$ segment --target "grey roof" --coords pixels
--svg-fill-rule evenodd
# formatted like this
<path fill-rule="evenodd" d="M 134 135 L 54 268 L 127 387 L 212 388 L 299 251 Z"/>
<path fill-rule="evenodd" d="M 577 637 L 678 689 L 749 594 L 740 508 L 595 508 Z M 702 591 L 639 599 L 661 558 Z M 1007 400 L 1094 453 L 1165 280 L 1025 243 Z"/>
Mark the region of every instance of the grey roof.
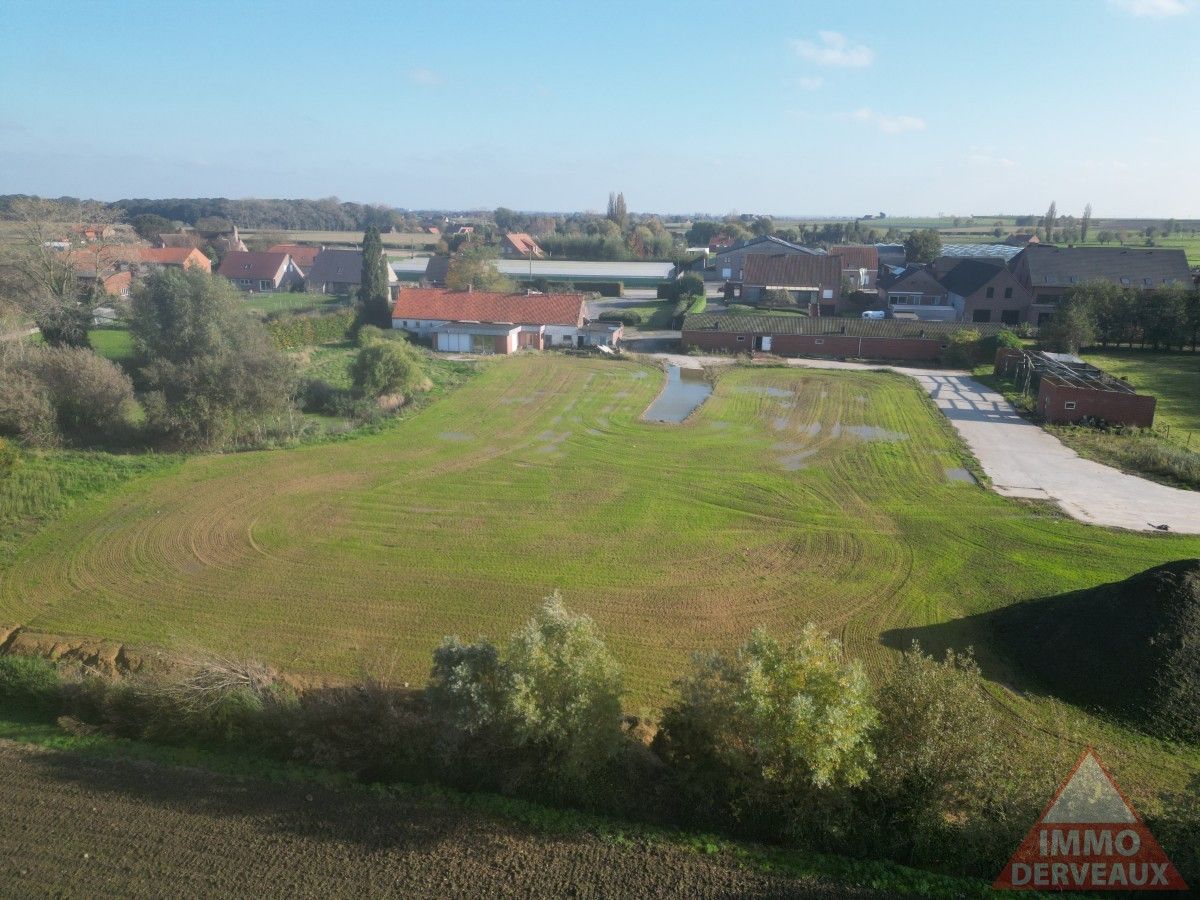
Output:
<path fill-rule="evenodd" d="M 1185 286 L 1191 283 L 1191 276 L 1184 250 L 1179 248 L 1127 248 L 1059 247 L 1041 244 L 1031 244 L 1021 249 L 1019 258 L 1013 263 L 1027 273 L 1030 284 L 1034 286 L 1065 286 L 1100 280 L 1133 287 L 1145 288 L 1177 283 Z"/>
<path fill-rule="evenodd" d="M 540 277 L 551 281 L 647 279 L 668 280 L 674 273 L 675 264 L 667 262 L 540 260 L 534 259 L 532 263 L 528 260 L 498 260 L 494 263 L 499 271 L 507 275 Z M 389 261 L 394 272 L 411 276 L 425 274 L 432 261 L 427 256 Z"/>
<path fill-rule="evenodd" d="M 906 258 L 906 253 L 903 244 L 887 243 L 877 243 L 876 246 L 881 262 L 886 265 L 903 265 Z"/>
<path fill-rule="evenodd" d="M 1024 248 L 1004 244 L 990 243 L 968 243 L 958 244 L 952 243 L 942 245 L 941 256 L 973 258 L 997 257 L 1007 260 L 1016 256 Z"/>
<path fill-rule="evenodd" d="M 969 296 L 996 278 L 1006 268 L 996 262 L 976 259 L 962 259 L 940 278 L 940 282 L 948 291 L 963 297 Z"/>
<path fill-rule="evenodd" d="M 309 281 L 315 283 L 336 283 L 359 284 L 361 279 L 363 254 L 361 250 L 334 248 L 327 248 L 318 253 L 308 274 Z"/>
<path fill-rule="evenodd" d="M 825 335 L 838 336 L 934 338 L 965 329 L 977 330 L 983 333 L 992 333 L 1002 329 L 1002 325 L 929 321 L 912 321 L 825 317 L 810 317 L 798 314 L 780 315 L 738 315 L 713 313 L 685 316 L 682 331 L 720 331 L 730 333 L 745 333 L 781 335 Z"/>
<path fill-rule="evenodd" d="M 742 281 L 747 285 L 758 286 L 798 288 L 816 288 L 839 285 L 842 272 L 842 261 L 840 256 L 815 256 L 794 253 L 778 254 L 755 253 L 746 255 Z"/>
<path fill-rule="evenodd" d="M 711 256 L 715 258 L 762 244 L 768 245 L 761 248 L 761 252 L 774 252 L 778 250 L 799 252 L 812 255 L 824 255 L 824 251 L 810 248 L 768 235 L 749 238 L 720 249 Z"/>

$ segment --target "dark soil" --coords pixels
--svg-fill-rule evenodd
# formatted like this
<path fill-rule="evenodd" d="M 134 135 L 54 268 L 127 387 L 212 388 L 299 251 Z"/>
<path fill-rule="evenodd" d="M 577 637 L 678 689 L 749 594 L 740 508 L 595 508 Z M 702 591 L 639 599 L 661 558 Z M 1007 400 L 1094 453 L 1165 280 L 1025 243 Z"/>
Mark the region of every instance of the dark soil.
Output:
<path fill-rule="evenodd" d="M 479 813 L 431 800 L 380 798 L 361 791 L 335 791 L 308 784 L 236 779 L 196 770 L 36 749 L 0 740 L 0 895 L 5 897 L 196 896 L 274 897 L 392 896 L 415 897 L 825 897 L 872 896 L 871 892 L 754 872 L 721 855 L 707 856 L 657 843 L 620 846 L 591 836 L 547 837 Z"/>

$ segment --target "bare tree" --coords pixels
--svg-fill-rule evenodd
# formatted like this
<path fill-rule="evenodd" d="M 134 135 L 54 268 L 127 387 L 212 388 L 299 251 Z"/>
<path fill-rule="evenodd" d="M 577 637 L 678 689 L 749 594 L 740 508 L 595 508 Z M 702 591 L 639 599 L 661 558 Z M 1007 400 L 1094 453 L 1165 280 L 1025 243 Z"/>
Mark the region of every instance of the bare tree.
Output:
<path fill-rule="evenodd" d="M 106 301 L 105 280 L 136 261 L 137 249 L 114 233 L 115 213 L 100 204 L 82 202 L 72 208 L 42 198 L 27 198 L 12 204 L 17 218 L 16 241 L 0 255 L 0 304 L 15 306 L 31 318 L 51 345 L 88 346 L 87 333 L 97 306 Z"/>

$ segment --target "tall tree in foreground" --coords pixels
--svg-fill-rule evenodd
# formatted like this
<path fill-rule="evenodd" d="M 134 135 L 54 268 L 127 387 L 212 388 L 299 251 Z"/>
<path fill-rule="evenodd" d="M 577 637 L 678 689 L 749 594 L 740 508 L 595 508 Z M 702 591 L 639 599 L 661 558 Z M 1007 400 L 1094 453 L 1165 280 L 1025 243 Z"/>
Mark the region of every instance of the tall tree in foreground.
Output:
<path fill-rule="evenodd" d="M 1086 243 L 1092 217 L 1092 206 L 1089 201 L 1085 206 L 1080 225 L 1080 238 L 1082 243 Z"/>
<path fill-rule="evenodd" d="M 383 327 L 390 325 L 389 291 L 385 256 L 379 230 L 376 225 L 370 225 L 365 231 L 362 248 L 362 268 L 358 298 L 363 307 L 363 317 L 366 322 Z"/>
<path fill-rule="evenodd" d="M 941 254 L 942 244 L 941 237 L 935 229 L 922 229 L 910 232 L 904 240 L 905 253 L 907 262 L 928 263 L 935 259 Z"/>
<path fill-rule="evenodd" d="M 1057 217 L 1056 201 L 1052 201 L 1043 220 L 1045 238 L 1048 244 L 1053 241 L 1053 230 Z"/>

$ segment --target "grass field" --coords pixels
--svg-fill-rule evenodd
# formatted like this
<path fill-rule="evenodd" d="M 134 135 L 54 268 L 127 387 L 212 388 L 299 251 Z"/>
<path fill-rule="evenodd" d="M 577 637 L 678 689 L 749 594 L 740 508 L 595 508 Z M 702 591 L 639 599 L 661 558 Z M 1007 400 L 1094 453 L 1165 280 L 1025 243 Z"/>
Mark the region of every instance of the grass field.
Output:
<path fill-rule="evenodd" d="M 264 314 L 285 311 L 295 311 L 299 312 L 332 310 L 346 305 L 344 299 L 338 296 L 298 292 L 286 292 L 282 293 L 247 294 L 244 302 L 246 309 Z"/>
<path fill-rule="evenodd" d="M 1129 381 L 1139 392 L 1152 394 L 1158 398 L 1155 414 L 1155 428 L 1194 433 L 1196 446 L 1200 450 L 1200 353 L 1151 353 L 1132 350 L 1110 350 L 1084 353 L 1085 360 L 1111 374 Z"/>
<path fill-rule="evenodd" d="M 1083 525 L 948 478 L 946 469 L 964 464 L 964 452 L 953 432 L 911 380 L 891 374 L 739 367 L 721 374 L 711 399 L 682 427 L 643 424 L 638 417 L 662 385 L 661 372 L 641 364 L 540 354 L 490 361 L 478 375 L 407 421 L 375 435 L 294 450 L 193 458 L 168 472 L 148 474 L 75 509 L 16 548 L 0 578 L 0 620 L 43 630 L 147 643 L 195 645 L 262 658 L 287 670 L 350 676 L 370 670 L 415 683 L 424 681 L 431 651 L 445 634 L 504 636 L 529 615 L 540 597 L 559 587 L 571 607 L 594 615 L 627 670 L 631 711 L 654 710 L 693 652 L 740 641 L 758 623 L 786 633 L 812 619 L 837 634 L 872 667 L 885 666 L 894 653 L 880 642 L 896 629 L 918 629 L 1014 602 L 1119 579 L 1166 560 L 1200 555 L 1200 538 L 1117 532 Z M 1180 751 L 1048 699 L 1036 701 L 996 688 L 1017 734 L 1059 766 L 1090 740 L 1143 801 L 1200 769 L 1200 751 Z M 988 635 L 948 630 L 988 659 Z"/>
<path fill-rule="evenodd" d="M 362 231 L 346 231 L 288 230 L 263 229 L 273 236 L 281 236 L 281 242 L 328 245 L 360 245 L 364 235 Z M 432 247 L 438 243 L 440 236 L 421 233 L 392 232 L 380 235 L 385 248 L 410 248 Z M 244 240 L 251 240 L 257 233 L 254 229 L 242 229 L 241 234 Z"/>

